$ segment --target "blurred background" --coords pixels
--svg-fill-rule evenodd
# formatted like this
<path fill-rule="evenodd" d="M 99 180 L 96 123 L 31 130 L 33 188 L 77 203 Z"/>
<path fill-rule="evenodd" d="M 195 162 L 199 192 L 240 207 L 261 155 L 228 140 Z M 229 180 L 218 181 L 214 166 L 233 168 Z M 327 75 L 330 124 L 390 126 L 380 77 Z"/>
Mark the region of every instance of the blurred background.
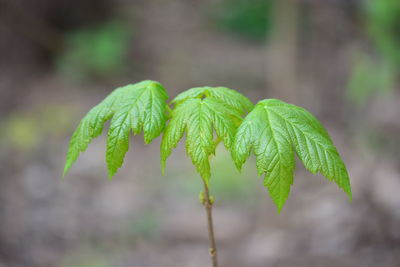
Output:
<path fill-rule="evenodd" d="M 68 175 L 62 180 L 61 175 L 70 136 L 84 114 L 116 87 L 148 79 L 160 81 L 167 89 L 171 98 L 187 88 L 205 85 L 230 87 L 250 97 L 254 102 L 266 98 L 278 98 L 306 108 L 315 114 L 327 128 L 347 165 L 351 178 L 354 200 L 350 205 L 344 193 L 321 176 L 308 173 L 299 163 L 292 192 L 283 212 L 279 215 L 255 171 L 254 158 L 250 159 L 241 175 L 236 171 L 227 152 L 221 146 L 212 162 L 211 190 L 216 199 L 214 217 L 221 266 L 240 267 L 359 267 L 400 267 L 400 90 L 400 0 L 205 0 L 201 1 L 187 0 L 164 1 L 160 0 L 0 0 L 0 266 L 81 267 L 177 267 L 209 267 L 208 245 L 205 213 L 197 198 L 203 184 L 180 145 L 169 159 L 166 175 L 161 177 L 159 162 L 159 138 L 145 147 L 141 135 L 134 138 L 123 167 L 112 181 L 107 180 L 104 136 L 97 138 L 81 156 Z"/>

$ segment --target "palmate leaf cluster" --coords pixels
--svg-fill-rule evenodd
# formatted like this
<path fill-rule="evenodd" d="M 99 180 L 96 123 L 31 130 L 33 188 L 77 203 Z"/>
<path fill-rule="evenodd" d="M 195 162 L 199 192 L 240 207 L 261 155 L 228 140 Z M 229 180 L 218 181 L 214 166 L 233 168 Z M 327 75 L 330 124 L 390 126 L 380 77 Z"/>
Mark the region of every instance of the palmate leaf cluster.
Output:
<path fill-rule="evenodd" d="M 173 148 L 175 148 L 185 132 L 186 134 L 186 150 L 197 170 L 207 184 L 211 175 L 209 160 L 210 155 L 215 154 L 215 149 L 220 139 L 228 150 L 231 150 L 236 131 L 242 120 L 242 116 L 251 109 L 253 105 L 247 98 L 233 90 L 222 87 L 203 87 L 201 88 L 193 88 L 180 94 L 171 102 L 175 104 L 170 121 L 164 132 L 161 147 L 161 161 L 163 169 L 165 168 L 165 163 Z M 216 136 L 214 138 L 214 131 Z"/>
<path fill-rule="evenodd" d="M 111 178 L 122 165 L 124 157 L 129 147 L 129 138 L 131 131 L 136 135 L 143 131 L 145 143 L 150 143 L 152 140 L 160 135 L 164 128 L 167 117 L 166 111 L 167 107 L 166 101 L 168 96 L 163 86 L 157 82 L 151 81 L 144 81 L 139 83 L 118 88 L 108 96 L 99 104 L 90 110 L 82 120 L 73 134 L 71 139 L 64 170 L 64 176 L 73 163 L 78 157 L 81 152 L 85 151 L 92 139 L 98 136 L 102 133 L 103 126 L 106 121 L 111 119 L 107 140 L 106 161 L 109 172 Z"/>
<path fill-rule="evenodd" d="M 276 99 L 261 100 L 244 120 L 238 129 L 236 134 L 232 151 L 232 157 L 240 170 L 252 150 L 256 157 L 256 166 L 260 175 L 265 174 L 264 183 L 280 211 L 289 195 L 290 187 L 293 183 L 295 164 L 294 153 L 296 153 L 306 168 L 314 174 L 318 172 L 324 175 L 327 179 L 335 181 L 351 198 L 351 191 L 349 177 L 346 168 L 328 134 L 318 120 L 310 113 L 304 109 L 294 105 L 288 104 Z"/>
<path fill-rule="evenodd" d="M 318 172 L 337 183 L 351 198 L 351 190 L 347 170 L 328 134 L 318 120 L 310 113 L 304 109 L 275 99 L 262 100 L 254 106 L 250 100 L 236 91 L 223 87 L 200 87 L 190 89 L 178 95 L 171 101 L 170 106 L 166 102 L 168 98 L 166 90 L 160 83 L 153 81 L 144 81 L 116 89 L 99 104 L 90 110 L 82 120 L 72 136 L 64 170 L 64 176 L 80 153 L 85 151 L 92 139 L 100 135 L 106 121 L 111 120 L 107 139 L 106 162 L 111 178 L 122 165 L 125 155 L 129 147 L 129 140 L 131 132 L 135 135 L 143 132 L 145 143 L 149 143 L 163 133 L 160 151 L 162 169 L 164 173 L 167 159 L 180 140 L 185 136 L 186 151 L 197 171 L 208 186 L 211 177 L 210 158 L 215 152 L 217 145 L 221 142 L 230 153 L 239 171 L 252 152 L 256 157 L 256 166 L 260 175 L 265 175 L 264 182 L 279 211 L 289 196 L 294 174 L 296 153 L 306 168 L 313 173 Z"/>

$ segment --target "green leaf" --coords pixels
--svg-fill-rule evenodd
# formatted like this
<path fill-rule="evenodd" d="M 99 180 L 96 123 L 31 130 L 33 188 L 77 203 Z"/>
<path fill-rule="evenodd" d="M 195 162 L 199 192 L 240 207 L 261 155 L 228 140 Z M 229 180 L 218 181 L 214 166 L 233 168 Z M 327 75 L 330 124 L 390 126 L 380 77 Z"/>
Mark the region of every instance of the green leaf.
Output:
<path fill-rule="evenodd" d="M 222 140 L 226 148 L 229 150 L 233 143 L 234 137 L 237 127 L 237 122 L 242 120 L 241 114 L 237 109 L 233 109 L 228 105 L 214 98 L 189 98 L 176 106 L 171 115 L 171 119 L 166 128 L 163 137 L 161 145 L 161 158 L 162 168 L 164 172 L 167 159 L 182 137 L 186 132 L 186 150 L 197 170 L 205 182 L 208 184 L 211 174 L 209 160 L 210 155 L 215 154 L 215 149 L 218 143 L 214 139 L 214 135 L 213 131 L 215 130 L 216 136 Z"/>
<path fill-rule="evenodd" d="M 129 147 L 129 138 L 131 129 L 135 135 L 143 131 L 145 143 L 149 143 L 155 138 L 159 136 L 164 129 L 167 118 L 166 111 L 167 107 L 166 102 L 168 96 L 163 86 L 157 82 L 148 80 L 118 88 L 108 96 L 99 104 L 90 110 L 82 120 L 73 134 L 71 139 L 64 169 L 64 176 L 76 160 L 81 152 L 85 151 L 91 140 L 101 134 L 104 124 L 107 120 L 111 119 L 110 129 L 108 133 L 106 159 L 110 177 L 112 177 L 122 165 L 124 157 Z"/>
<path fill-rule="evenodd" d="M 172 102 L 173 104 L 177 104 L 181 103 L 190 98 L 211 98 L 219 100 L 227 105 L 232 108 L 238 110 L 241 114 L 245 114 L 245 113 L 250 111 L 253 107 L 252 102 L 246 97 L 236 91 L 229 89 L 225 87 L 196 87 L 183 92 L 174 98 Z"/>
<path fill-rule="evenodd" d="M 264 183 L 280 212 L 289 195 L 290 187 L 293 183 L 293 178 L 295 166 L 294 150 L 307 169 L 314 174 L 318 172 L 325 176 L 328 180 L 335 181 L 352 199 L 349 177 L 345 166 L 325 129 L 315 117 L 303 108 L 274 99 L 268 99 L 259 102 L 243 121 L 237 131 L 232 149 L 232 156 L 239 170 L 253 151 L 256 156 L 256 164 L 259 174 L 265 174 Z"/>

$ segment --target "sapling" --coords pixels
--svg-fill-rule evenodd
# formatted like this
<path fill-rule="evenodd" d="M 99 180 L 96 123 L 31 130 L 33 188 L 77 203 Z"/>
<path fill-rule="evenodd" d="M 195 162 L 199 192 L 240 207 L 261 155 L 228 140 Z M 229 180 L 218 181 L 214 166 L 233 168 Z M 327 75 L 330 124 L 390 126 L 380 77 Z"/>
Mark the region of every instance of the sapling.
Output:
<path fill-rule="evenodd" d="M 212 218 L 212 208 L 215 199 L 210 195 L 209 184 L 211 173 L 209 159 L 215 152 L 217 146 L 221 141 L 230 154 L 239 171 L 251 153 L 255 154 L 258 173 L 265 176 L 264 183 L 279 212 L 287 200 L 293 180 L 295 165 L 295 151 L 307 170 L 314 174 L 318 172 L 333 181 L 351 197 L 350 181 L 346 168 L 327 132 L 318 120 L 310 113 L 304 109 L 276 99 L 261 100 L 254 107 L 250 100 L 236 91 L 223 87 L 200 87 L 190 89 L 178 95 L 168 105 L 166 89 L 159 83 L 154 81 L 144 81 L 116 89 L 99 104 L 90 110 L 81 121 L 71 138 L 64 171 L 64 176 L 80 153 L 85 151 L 92 139 L 100 135 L 105 121 L 112 119 L 107 139 L 106 160 L 110 179 L 123 164 L 124 157 L 129 147 L 129 138 L 132 131 L 134 135 L 143 132 L 145 143 L 149 143 L 163 133 L 161 145 L 161 164 L 163 173 L 167 159 L 186 133 L 186 151 L 204 182 L 204 191 L 200 191 L 200 200 L 206 211 L 210 246 L 209 251 L 213 267 L 218 267 L 217 251 Z"/>

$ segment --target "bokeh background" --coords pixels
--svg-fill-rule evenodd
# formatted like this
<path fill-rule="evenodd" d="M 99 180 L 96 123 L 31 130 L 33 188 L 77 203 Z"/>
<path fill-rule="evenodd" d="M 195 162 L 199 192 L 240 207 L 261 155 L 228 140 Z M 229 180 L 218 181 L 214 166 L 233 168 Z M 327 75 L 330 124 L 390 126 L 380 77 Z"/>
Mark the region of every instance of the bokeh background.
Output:
<path fill-rule="evenodd" d="M 159 162 L 159 138 L 150 145 L 144 145 L 141 135 L 134 138 L 123 167 L 111 182 L 106 178 L 104 134 L 93 142 L 63 180 L 61 175 L 70 136 L 84 114 L 116 87 L 148 79 L 160 81 L 167 89 L 171 98 L 187 88 L 205 85 L 230 87 L 250 97 L 254 102 L 266 98 L 278 98 L 306 108 L 315 114 L 327 128 L 347 165 L 351 178 L 354 200 L 350 205 L 344 193 L 321 176 L 309 174 L 299 163 L 290 199 L 279 215 L 255 171 L 254 159 L 250 159 L 241 175 L 236 171 L 227 152 L 221 147 L 212 161 L 212 193 L 216 198 L 214 217 L 221 266 L 251 267 L 395 267 L 400 266 L 400 78 L 400 1 L 396 0 L 177 0 L 173 1 L 151 0 L 0 0 L 0 266 L 15 267 L 29 266 L 52 267 L 200 267 L 209 266 L 208 246 L 205 213 L 197 198 L 203 185 L 181 146 L 170 156 L 166 176 L 161 176 Z"/>

